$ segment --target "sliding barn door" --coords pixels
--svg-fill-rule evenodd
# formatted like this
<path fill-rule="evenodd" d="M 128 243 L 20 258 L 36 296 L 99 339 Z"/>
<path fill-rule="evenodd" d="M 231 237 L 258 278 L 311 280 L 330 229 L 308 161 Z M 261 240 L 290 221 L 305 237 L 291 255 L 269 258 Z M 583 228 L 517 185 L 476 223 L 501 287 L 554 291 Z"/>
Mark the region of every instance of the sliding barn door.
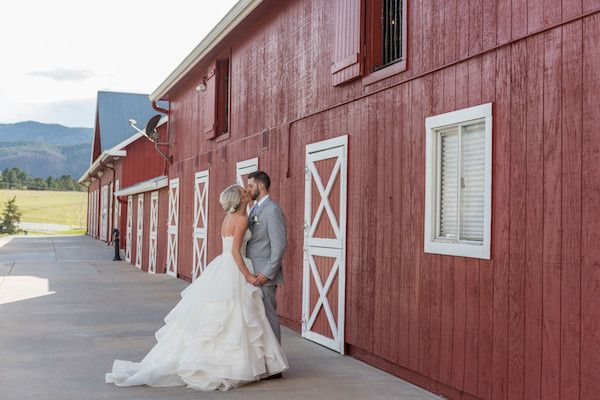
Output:
<path fill-rule="evenodd" d="M 138 195 L 137 204 L 137 217 L 136 240 L 136 257 L 135 266 L 140 269 L 142 269 L 142 260 L 143 238 L 143 231 L 144 209 L 144 193 Z"/>
<path fill-rule="evenodd" d="M 114 228 L 112 225 L 113 203 L 113 182 L 110 182 L 108 186 L 108 193 L 107 197 L 108 197 L 107 226 L 107 242 L 112 242 L 112 229 Z"/>
<path fill-rule="evenodd" d="M 120 210 L 121 206 L 117 196 L 115 196 L 114 202 L 114 206 L 113 217 L 114 215 L 113 228 L 120 229 Z M 120 184 L 119 180 L 115 180 L 115 192 L 119 191 L 120 189 Z"/>
<path fill-rule="evenodd" d="M 95 193 L 95 207 L 94 205 L 95 214 L 94 212 L 95 218 L 95 224 L 94 229 L 96 238 L 100 239 L 100 195 L 101 191 L 97 190 Z"/>
<path fill-rule="evenodd" d="M 131 262 L 132 240 L 132 222 L 133 204 L 133 200 L 132 196 L 128 196 L 127 201 L 127 216 L 126 239 L 126 252 L 125 257 L 128 262 Z"/>
<path fill-rule="evenodd" d="M 94 237 L 96 236 L 94 231 L 95 217 L 94 218 L 95 212 L 95 208 L 94 204 L 95 200 L 95 191 L 93 191 L 90 195 L 90 234 L 93 238 Z"/>
<path fill-rule="evenodd" d="M 91 237 L 92 228 L 91 224 L 92 208 L 92 193 L 90 192 L 88 192 L 88 198 L 87 217 L 87 232 Z"/>
<path fill-rule="evenodd" d="M 156 273 L 157 240 L 158 222 L 158 205 L 159 195 L 158 191 L 154 191 L 151 195 L 150 216 L 149 244 L 148 273 Z"/>
<path fill-rule="evenodd" d="M 103 240 L 108 241 L 108 234 L 107 236 L 108 228 L 108 186 L 104 185 L 101 189 L 100 216 L 100 239 Z"/>
<path fill-rule="evenodd" d="M 169 186 L 169 202 L 168 225 L 168 234 L 167 257 L 166 270 L 168 275 L 177 277 L 178 238 L 178 229 L 179 207 L 179 178 L 170 180 Z"/>
<path fill-rule="evenodd" d="M 344 350 L 345 277 L 347 168 L 347 135 L 321 142 L 311 144 L 306 146 L 305 187 L 304 258 L 303 269 L 302 336 L 343 354 Z"/>
<path fill-rule="evenodd" d="M 99 196 L 99 192 L 97 189 L 95 192 L 94 190 L 93 201 L 93 237 L 95 238 L 99 238 L 98 225 L 98 217 L 99 209 L 98 211 Z"/>
<path fill-rule="evenodd" d="M 209 173 L 206 169 L 205 171 L 197 172 L 195 176 L 194 189 L 194 213 L 193 236 L 193 260 L 192 279 L 194 280 L 203 272 L 206 265 L 206 247 L 207 249 L 208 197 Z"/>

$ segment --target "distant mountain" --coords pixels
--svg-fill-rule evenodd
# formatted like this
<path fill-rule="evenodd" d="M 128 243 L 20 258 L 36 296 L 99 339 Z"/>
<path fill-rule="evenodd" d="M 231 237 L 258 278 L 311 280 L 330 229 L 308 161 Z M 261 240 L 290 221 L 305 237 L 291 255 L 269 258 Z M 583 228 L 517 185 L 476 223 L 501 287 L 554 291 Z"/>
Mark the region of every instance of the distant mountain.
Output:
<path fill-rule="evenodd" d="M 41 177 L 69 175 L 77 179 L 83 174 L 89 165 L 93 128 L 75 128 L 67 127 L 57 124 L 47 124 L 30 121 L 12 124 L 0 124 L 0 169 L 18 167 L 34 177 Z"/>

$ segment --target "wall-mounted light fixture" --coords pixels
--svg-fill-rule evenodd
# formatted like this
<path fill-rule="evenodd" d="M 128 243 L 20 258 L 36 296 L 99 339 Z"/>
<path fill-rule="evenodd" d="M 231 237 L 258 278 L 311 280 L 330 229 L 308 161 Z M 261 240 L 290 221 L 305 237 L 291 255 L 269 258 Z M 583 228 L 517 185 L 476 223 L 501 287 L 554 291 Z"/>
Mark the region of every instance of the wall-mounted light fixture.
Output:
<path fill-rule="evenodd" d="M 196 88 L 197 91 L 200 92 L 204 92 L 207 88 L 206 83 L 206 79 L 203 77 L 201 82 L 200 82 Z"/>

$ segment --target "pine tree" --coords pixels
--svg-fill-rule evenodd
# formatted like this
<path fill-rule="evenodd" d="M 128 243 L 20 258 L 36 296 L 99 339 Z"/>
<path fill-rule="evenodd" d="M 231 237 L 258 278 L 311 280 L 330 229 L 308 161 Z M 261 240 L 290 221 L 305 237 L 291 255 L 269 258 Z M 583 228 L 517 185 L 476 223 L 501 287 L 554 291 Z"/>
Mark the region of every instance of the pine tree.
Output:
<path fill-rule="evenodd" d="M 0 233 L 15 234 L 19 232 L 17 225 L 21 220 L 22 213 L 21 212 L 16 204 L 16 196 L 12 196 L 14 197 L 6 203 L 2 217 L 2 222 L 0 222 Z"/>

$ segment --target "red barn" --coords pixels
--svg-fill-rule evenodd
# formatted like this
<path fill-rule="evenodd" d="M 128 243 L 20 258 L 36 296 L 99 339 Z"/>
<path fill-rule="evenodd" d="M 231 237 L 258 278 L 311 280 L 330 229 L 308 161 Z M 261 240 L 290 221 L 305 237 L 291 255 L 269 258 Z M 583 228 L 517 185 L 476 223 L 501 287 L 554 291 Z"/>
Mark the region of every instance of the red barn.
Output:
<path fill-rule="evenodd" d="M 167 202 L 165 188 L 161 191 L 167 180 L 165 173 L 166 160 L 156 151 L 155 144 L 150 141 L 141 133 L 137 132 L 130 126 L 129 119 L 135 119 L 144 124 L 150 117 L 166 110 L 159 107 L 153 108 L 146 95 L 128 93 L 98 92 L 96 126 L 92 147 L 91 165 L 78 182 L 88 186 L 89 199 L 88 208 L 88 234 L 105 241 L 112 242 L 112 231 L 116 226 L 121 232 L 121 247 L 125 252 L 126 258 L 145 271 L 164 272 L 161 268 L 164 263 L 164 251 L 156 246 L 159 234 L 157 230 L 158 225 L 165 216 Z M 160 120 L 157 130 L 162 140 L 167 140 L 167 116 Z M 159 197 L 164 197 L 162 204 L 163 212 L 159 212 L 161 202 Z M 148 238 L 146 246 L 142 246 L 143 238 Z M 150 236 L 154 239 L 151 248 L 149 240 Z M 165 102 L 160 102 L 160 106 L 166 106 Z"/>
<path fill-rule="evenodd" d="M 144 271 L 155 273 L 164 271 L 166 248 L 162 243 L 166 242 L 166 231 L 158 228 L 166 225 L 168 198 L 166 168 L 166 162 L 156 150 L 154 144 L 142 135 L 137 133 L 123 148 L 128 153 L 117 165 L 116 170 L 120 172 L 120 186 L 115 195 L 121 205 L 119 230 L 121 234 L 121 247 L 124 251 L 125 259 Z M 166 140 L 166 118 L 163 118 L 157 129 L 162 140 Z"/>
<path fill-rule="evenodd" d="M 600 311 L 597 305 L 600 288 L 600 137 L 594 130 L 600 122 L 600 2 L 452 0 L 437 2 L 394 0 L 241 0 L 151 95 L 150 100 L 169 100 L 169 201 L 165 244 L 167 273 L 191 281 L 221 249 L 219 192 L 254 169 L 266 170 L 272 178 L 271 194 L 287 215 L 289 245 L 284 262 L 285 283 L 277 295 L 282 321 L 307 339 L 355 357 L 442 395 L 458 399 L 596 399 L 600 390 Z"/>

